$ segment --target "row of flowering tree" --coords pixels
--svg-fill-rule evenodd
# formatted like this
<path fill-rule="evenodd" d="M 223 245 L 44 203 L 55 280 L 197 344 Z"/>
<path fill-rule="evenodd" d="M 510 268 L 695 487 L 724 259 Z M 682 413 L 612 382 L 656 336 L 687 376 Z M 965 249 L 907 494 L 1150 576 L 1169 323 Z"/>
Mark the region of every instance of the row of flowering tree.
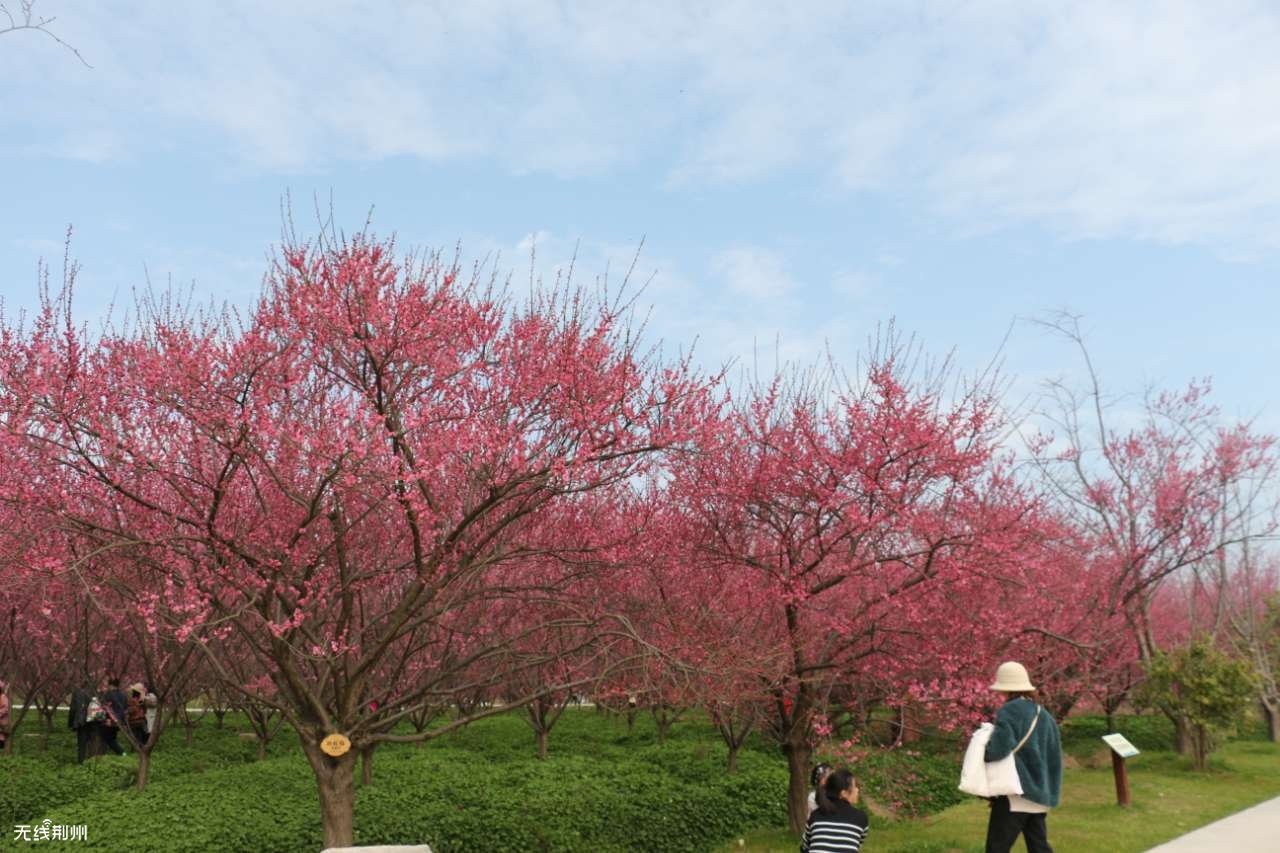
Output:
<path fill-rule="evenodd" d="M 517 644 L 540 633 L 600 626 L 590 606 L 574 606 L 595 530 L 579 523 L 575 505 L 644 473 L 658 449 L 692 441 L 709 404 L 707 389 L 679 365 L 660 364 L 642 354 L 609 299 L 557 286 L 514 301 L 498 286 L 436 255 L 399 257 L 391 241 L 328 237 L 286 246 L 250 316 L 202 315 L 165 301 L 154 302 L 129 326 L 88 334 L 68 322 L 69 308 L 52 299 L 26 328 L 6 327 L 0 361 L 5 457 L 19 459 L 33 477 L 5 479 L 5 500 L 53 532 L 38 560 L 5 567 L 7 571 L 52 571 L 87 595 L 118 595 L 150 633 L 193 645 L 227 686 L 260 706 L 277 708 L 295 728 L 318 783 L 326 846 L 351 843 L 354 756 L 380 742 L 429 737 L 443 729 L 394 734 L 389 727 L 458 687 L 487 660 L 520 666 Z M 251 657 L 266 680 L 243 681 L 224 655 Z M 529 602 L 534 619 L 491 620 L 490 603 L 514 611 L 519 602 Z M 353 749 L 337 756 L 322 751 L 320 742 L 333 733 L 345 735 Z M 567 685 L 542 685 L 525 701 Z"/>
<path fill-rule="evenodd" d="M 1095 700 L 1110 714 L 1128 697 L 1150 652 L 1182 628 L 1163 625 L 1161 589 L 1267 528 L 1243 487 L 1267 478 L 1273 446 L 1244 429 L 1220 428 L 1199 393 L 1156 401 L 1146 425 L 1122 436 L 1067 405 L 1055 438 L 1032 439 L 1030 464 L 1008 441 L 1016 429 L 991 378 L 966 383 L 893 334 L 874 344 L 855 371 L 792 372 L 731 388 L 640 346 L 627 303 L 602 283 L 590 292 L 561 281 L 523 294 L 439 254 L 400 253 L 393 241 L 323 234 L 314 242 L 289 241 L 248 314 L 202 313 L 164 296 L 144 302 L 130 324 L 90 332 L 71 323 L 71 281 L 33 317 L 0 326 L 0 560 L 1 662 L 23 697 L 55 697 L 102 669 L 142 671 L 168 709 L 181 716 L 193 695 L 246 713 L 263 749 L 284 720 L 294 729 L 315 776 L 327 846 L 351 843 L 356 764 L 383 743 L 427 740 L 486 715 L 520 707 L 543 756 L 565 705 L 583 695 L 653 717 L 662 731 L 693 706 L 704 708 L 734 757 L 752 730 L 776 737 L 790 768 L 789 821 L 800 827 L 813 748 L 825 734 L 860 728 L 881 707 L 959 727 L 983 711 L 991 661 L 1012 655 L 1033 663 L 1056 710 Z M 1265 633 L 1267 613 L 1234 609 L 1218 621 L 1223 634 Z M 139 750 L 141 784 L 166 716 Z M 350 748 L 324 749 L 338 733 Z"/>

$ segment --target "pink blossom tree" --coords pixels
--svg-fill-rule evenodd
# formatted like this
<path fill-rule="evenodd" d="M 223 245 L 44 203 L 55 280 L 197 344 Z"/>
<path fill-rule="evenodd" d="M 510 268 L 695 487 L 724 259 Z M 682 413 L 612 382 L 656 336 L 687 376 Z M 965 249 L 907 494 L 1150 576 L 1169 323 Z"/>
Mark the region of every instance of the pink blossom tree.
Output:
<path fill-rule="evenodd" d="M 387 728 L 439 698 L 433 686 L 453 682 L 448 671 L 407 682 L 388 664 L 420 657 L 461 672 L 508 649 L 512 638 L 465 617 L 476 600 L 569 600 L 576 569 L 524 578 L 528 555 L 557 552 L 553 529 L 536 522 L 568 499 L 642 475 L 658 449 L 689 440 L 709 405 L 704 384 L 681 365 L 667 366 L 639 349 L 625 322 L 625 306 L 604 292 L 598 299 L 564 285 L 536 289 L 527 300 L 515 300 L 477 271 L 469 276 L 439 255 L 397 255 L 393 242 L 325 234 L 313 243 L 291 242 L 269 274 L 261 300 L 247 319 L 200 315 L 164 299 L 149 304 L 132 327 L 90 336 L 70 325 L 66 301 L 50 300 L 31 329 L 5 328 L 0 373 L 9 439 L 67 482 L 68 493 L 26 493 L 23 510 L 41 514 L 90 548 L 118 551 L 122 559 L 83 564 L 84 582 L 133 588 L 136 613 L 151 632 L 194 643 L 226 687 L 282 713 L 295 729 L 317 780 L 326 846 L 348 845 L 352 838 L 354 756 L 373 743 L 428 738 L 496 709 L 481 709 L 444 727 L 406 735 Z M 223 663 L 220 649 L 232 637 L 271 681 L 269 692 Z M 348 738 L 354 750 L 334 756 L 319 745 L 331 733 Z M 467 653 L 453 658 L 435 655 L 453 637 L 464 637 Z M 129 572 L 115 569 L 127 555 Z"/>
<path fill-rule="evenodd" d="M 698 522 L 698 533 L 687 541 L 689 563 L 749 592 L 724 596 L 722 607 L 742 603 L 769 616 L 762 637 L 777 650 L 775 668 L 758 676 L 767 687 L 772 728 L 789 763 L 789 821 L 796 832 L 804 825 L 809 768 L 817 725 L 823 725 L 833 688 L 893 682 L 899 695 L 929 696 L 948 690 L 973 694 L 975 669 L 974 640 L 1002 628 L 991 579 L 1014 564 L 1006 538 L 1018 536 L 1029 508 L 1010 478 L 1001 472 L 995 453 L 1001 415 L 989 384 L 956 393 L 943 372 L 911 378 L 912 350 L 893 338 L 876 351 L 854 383 L 836 390 L 803 374 L 752 389 L 727 418 L 719 435 L 698 453 L 673 457 L 671 493 Z"/>

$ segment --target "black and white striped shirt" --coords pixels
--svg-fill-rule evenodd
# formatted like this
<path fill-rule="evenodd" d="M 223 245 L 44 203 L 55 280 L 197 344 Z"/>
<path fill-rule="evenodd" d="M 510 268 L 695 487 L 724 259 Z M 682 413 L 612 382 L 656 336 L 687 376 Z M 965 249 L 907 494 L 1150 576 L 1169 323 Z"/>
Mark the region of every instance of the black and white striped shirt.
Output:
<path fill-rule="evenodd" d="M 801 847 L 801 853 L 858 853 L 868 831 L 868 816 L 860 809 L 842 800 L 837 802 L 834 813 L 825 814 L 819 809 L 810 814 Z"/>

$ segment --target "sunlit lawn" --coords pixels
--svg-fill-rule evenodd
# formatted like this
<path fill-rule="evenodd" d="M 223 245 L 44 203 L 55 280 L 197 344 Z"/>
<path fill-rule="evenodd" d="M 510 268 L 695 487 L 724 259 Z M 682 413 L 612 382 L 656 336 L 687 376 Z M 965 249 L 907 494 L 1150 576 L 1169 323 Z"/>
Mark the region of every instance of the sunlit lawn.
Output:
<path fill-rule="evenodd" d="M 1199 774 L 1191 769 L 1189 760 L 1167 753 L 1147 753 L 1128 761 L 1133 803 L 1127 810 L 1117 807 L 1112 769 L 1068 769 L 1064 782 L 1063 805 L 1049 816 L 1049 839 L 1058 853 L 1137 853 L 1256 803 L 1280 795 L 1280 745 L 1254 741 L 1240 741 L 1227 745 L 1215 756 L 1208 771 Z M 920 821 L 872 820 L 872 832 L 864 849 L 869 853 L 982 853 L 988 807 L 975 799 Z M 733 845 L 725 850 L 768 851 L 797 851 L 798 839 L 781 829 L 764 829 L 746 835 L 741 845 Z"/>

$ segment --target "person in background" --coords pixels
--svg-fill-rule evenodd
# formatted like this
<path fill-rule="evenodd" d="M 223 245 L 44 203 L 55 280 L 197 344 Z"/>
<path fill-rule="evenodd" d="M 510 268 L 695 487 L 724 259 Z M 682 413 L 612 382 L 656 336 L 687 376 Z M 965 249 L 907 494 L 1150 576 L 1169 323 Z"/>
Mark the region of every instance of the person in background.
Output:
<path fill-rule="evenodd" d="M 1023 795 L 992 798 L 985 853 L 1008 853 L 1020 834 L 1024 837 L 1028 853 L 1053 853 L 1047 837 L 1047 812 L 1059 804 L 1062 778 L 1062 755 L 1059 729 L 1051 714 L 1033 700 L 1034 688 L 1024 665 L 1011 661 L 999 664 L 992 690 L 1005 695 L 1005 702 L 997 712 L 995 726 L 985 752 L 985 761 L 998 761 L 1013 753 Z"/>
<path fill-rule="evenodd" d="M 848 769 L 838 769 L 828 773 L 816 792 L 817 809 L 810 814 L 801 845 L 801 853 L 859 853 L 869 829 L 868 815 L 856 805 L 860 796 L 858 784 L 853 774 Z"/>
<path fill-rule="evenodd" d="M 141 682 L 130 685 L 128 692 L 126 719 L 134 741 L 140 746 L 148 740 L 148 730 L 146 724 L 145 689 Z"/>
<path fill-rule="evenodd" d="M 126 724 L 128 707 L 127 697 L 120 687 L 119 679 L 113 677 L 108 680 L 108 689 L 99 699 L 106 712 L 106 720 L 102 723 L 101 730 L 102 739 L 105 746 L 117 755 L 124 755 L 125 751 L 118 741 L 119 727 Z"/>
<path fill-rule="evenodd" d="M 154 690 L 148 687 L 145 691 L 144 696 L 143 703 L 145 707 L 145 719 L 146 729 L 149 734 L 155 730 L 155 722 L 157 714 L 158 700 Z"/>
<path fill-rule="evenodd" d="M 82 684 L 73 691 L 70 699 L 68 725 L 77 735 L 77 763 L 83 763 L 86 757 L 97 754 L 98 732 L 98 723 L 88 717 L 88 709 L 94 694 Z"/>
<path fill-rule="evenodd" d="M 808 796 L 808 810 L 811 815 L 817 808 L 817 792 L 833 768 L 829 765 L 825 763 L 818 763 L 813 769 L 811 773 L 811 785 L 812 789 Z"/>
<path fill-rule="evenodd" d="M 8 744 L 9 730 L 11 723 L 11 701 L 8 695 L 8 689 L 6 683 L 0 680 L 0 752 L 4 752 Z"/>

